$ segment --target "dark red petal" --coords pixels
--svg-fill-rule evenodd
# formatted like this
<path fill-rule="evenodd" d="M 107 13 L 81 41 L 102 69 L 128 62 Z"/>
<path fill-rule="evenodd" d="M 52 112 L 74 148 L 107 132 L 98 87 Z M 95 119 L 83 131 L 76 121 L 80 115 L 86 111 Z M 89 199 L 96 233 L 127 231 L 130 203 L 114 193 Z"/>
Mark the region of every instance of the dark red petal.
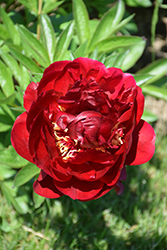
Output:
<path fill-rule="evenodd" d="M 24 158 L 29 161 L 33 163 L 34 163 L 33 159 L 29 151 L 28 142 L 29 138 L 29 134 L 27 130 L 26 125 L 27 114 L 25 111 L 24 113 L 17 117 L 17 118 L 13 126 L 11 133 L 11 142 L 17 153 Z"/>
<path fill-rule="evenodd" d="M 128 165 L 137 165 L 145 163 L 151 159 L 154 153 L 155 149 L 155 133 L 151 125 L 146 122 L 142 120 L 140 120 L 140 121 L 136 127 L 135 127 L 132 138 L 133 138 L 131 148 L 126 158 L 125 164 Z"/>
<path fill-rule="evenodd" d="M 124 161 L 125 157 L 122 153 L 122 156 L 121 154 L 117 161 L 107 173 L 101 178 L 100 177 L 100 181 L 104 182 L 106 184 L 111 187 L 112 186 L 114 186 L 118 181 L 120 179 L 121 171 L 124 165 Z"/>
<path fill-rule="evenodd" d="M 100 192 L 100 191 L 103 187 L 103 183 L 99 181 L 89 182 L 78 180 L 74 177 L 72 177 L 71 180 L 63 183 L 63 182 L 54 181 L 55 186 L 57 187 L 59 191 L 75 200 L 76 199 L 83 201 L 89 199 L 90 199 Z"/>
<path fill-rule="evenodd" d="M 38 84 L 37 84 L 33 82 L 31 82 L 28 86 L 26 90 L 23 99 L 24 97 L 24 107 L 28 112 L 33 102 L 36 101 L 37 97 L 37 90 Z"/>
<path fill-rule="evenodd" d="M 41 171 L 39 176 L 37 180 L 34 182 L 33 187 L 34 191 L 39 195 L 48 198 L 58 198 L 64 195 L 55 187 L 55 186 L 52 178 L 43 171 Z"/>
<path fill-rule="evenodd" d="M 85 200 L 84 201 L 84 202 L 97 199 L 103 196 L 110 191 L 113 187 L 114 186 L 110 187 L 105 184 L 104 185 L 103 187 L 100 191 L 100 192 L 93 197 L 89 199 Z M 79 200 L 82 201 L 84 200 Z"/>
<path fill-rule="evenodd" d="M 79 69 L 79 65 L 73 61 L 74 62 L 68 61 L 64 61 L 60 62 L 55 62 L 44 71 L 44 74 L 39 84 L 38 90 L 38 94 L 39 94 L 44 91 L 51 90 L 49 89 L 54 89 L 55 91 L 63 93 L 65 95 L 69 88 L 72 87 L 72 86 L 76 80 L 77 79 L 73 79 L 73 75 L 79 77 L 79 72 L 78 74 Z M 73 72 L 74 72 L 74 74 L 70 73 Z"/>
<path fill-rule="evenodd" d="M 144 95 L 142 93 L 142 89 L 139 87 L 137 87 L 137 91 L 136 102 L 136 108 L 135 112 L 136 116 L 136 124 L 138 124 L 140 120 L 144 110 Z"/>
<path fill-rule="evenodd" d="M 34 102 L 29 111 L 29 113 L 27 119 L 27 127 L 28 131 L 29 131 L 34 119 L 35 119 L 37 115 L 52 103 L 56 106 L 54 107 L 58 106 L 57 101 L 58 100 L 60 96 L 59 93 L 53 90 L 51 90 L 43 93 L 39 96 L 38 97 L 36 102 Z"/>

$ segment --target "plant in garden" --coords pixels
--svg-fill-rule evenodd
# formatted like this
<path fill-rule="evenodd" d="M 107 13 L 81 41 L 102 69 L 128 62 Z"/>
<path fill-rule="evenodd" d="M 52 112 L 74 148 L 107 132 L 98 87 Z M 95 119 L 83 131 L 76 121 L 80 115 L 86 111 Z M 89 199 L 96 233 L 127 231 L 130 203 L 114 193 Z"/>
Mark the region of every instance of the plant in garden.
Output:
<path fill-rule="evenodd" d="M 98 198 L 114 188 L 119 195 L 123 192 L 123 186 L 121 180 L 126 180 L 126 174 L 125 165 L 135 165 L 147 162 L 154 155 L 155 141 L 155 136 L 153 128 L 146 122 L 141 119 L 144 107 L 144 97 L 141 90 L 137 85 L 133 77 L 129 74 L 125 74 L 120 70 L 116 68 L 106 68 L 103 64 L 95 60 L 84 58 L 79 58 L 72 61 L 61 61 L 53 63 L 46 69 L 40 82 L 36 84 L 33 81 L 27 88 L 24 95 L 24 108 L 27 110 L 17 118 L 14 124 L 11 135 L 11 141 L 18 154 L 38 166 L 41 170 L 40 174 L 34 185 L 34 189 L 37 194 L 49 198 L 57 198 L 65 194 L 69 196 L 73 199 L 77 199 L 81 201 L 86 201 Z"/>
<path fill-rule="evenodd" d="M 101 20 L 90 20 L 88 13 L 83 1 L 79 0 L 73 0 L 73 19 L 61 25 L 62 32 L 55 33 L 53 24 L 56 19 L 52 16 L 48 15 L 52 10 L 60 5 L 63 1 L 54 2 L 54 7 L 51 1 L 44 1 L 39 12 L 37 1 L 29 0 L 28 2 L 20 0 L 20 3 L 24 4 L 26 13 L 33 15 L 38 22 L 38 34 L 31 32 L 26 19 L 26 25 L 15 24 L 3 8 L 0 8 L 0 15 L 1 19 L 0 28 L 0 75 L 1 79 L 0 100 L 0 118 L 1 124 L 0 128 L 1 136 L 0 147 L 1 151 L 0 162 L 0 174 L 1 178 L 0 185 L 2 191 L 8 202 L 12 204 L 21 214 L 27 211 L 24 206 L 28 199 L 23 200 L 21 196 L 17 197 L 18 193 L 17 190 L 21 190 L 24 184 L 30 186 L 28 182 L 39 174 L 39 169 L 32 163 L 30 163 L 17 155 L 10 143 L 10 135 L 13 124 L 17 117 L 25 110 L 23 107 L 23 93 L 30 82 L 39 82 L 45 69 L 52 63 L 67 60 L 74 60 L 79 57 L 85 57 L 93 59 L 103 63 L 106 68 L 119 68 L 124 72 L 130 70 L 141 56 L 145 47 L 146 39 L 140 37 L 123 35 L 127 25 L 133 19 L 134 15 L 124 18 L 125 8 L 123 0 L 118 1 L 102 16 Z M 166 90 L 163 86 L 159 86 L 167 69 L 167 59 L 160 59 L 140 70 L 133 75 L 137 85 L 140 85 L 144 94 L 149 94 L 167 100 Z M 156 117 L 145 110 L 144 111 L 143 119 L 150 121 L 155 121 Z M 34 194 L 35 207 L 40 206 L 44 199 Z M 58 132 L 54 132 L 55 144 Z M 125 137 L 124 127 L 120 132 Z M 13 176 L 15 189 L 10 189 L 13 185 Z M 117 31 L 123 34 L 117 37 Z M 36 85 L 29 85 L 29 89 Z M 60 89 L 56 91 L 60 92 Z"/>

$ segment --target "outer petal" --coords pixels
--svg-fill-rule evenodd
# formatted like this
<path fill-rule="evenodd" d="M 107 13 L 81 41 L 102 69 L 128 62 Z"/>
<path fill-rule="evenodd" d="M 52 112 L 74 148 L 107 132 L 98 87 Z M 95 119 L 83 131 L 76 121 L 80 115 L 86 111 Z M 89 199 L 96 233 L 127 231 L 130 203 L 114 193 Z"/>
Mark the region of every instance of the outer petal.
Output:
<path fill-rule="evenodd" d="M 56 186 L 59 190 L 59 191 L 73 199 L 77 199 L 83 201 L 90 199 L 100 192 L 100 191 L 103 187 L 104 184 L 103 183 L 99 181 L 89 182 L 78 180 L 74 177 L 72 177 L 70 181 L 66 182 L 59 182 L 54 180 L 55 187 Z"/>
<path fill-rule="evenodd" d="M 11 142 L 17 153 L 24 158 L 33 163 L 34 163 L 33 159 L 29 151 L 28 142 L 29 138 L 29 134 L 26 127 L 26 122 L 27 114 L 25 111 L 24 113 L 17 117 L 17 118 L 13 126 L 13 128 L 11 134 Z"/>
<path fill-rule="evenodd" d="M 36 101 L 37 97 L 37 90 L 38 84 L 37 84 L 33 82 L 31 82 L 28 86 L 25 92 L 24 97 L 24 107 L 28 112 L 33 102 Z"/>
<path fill-rule="evenodd" d="M 54 184 L 53 181 L 53 179 L 43 171 L 41 171 L 39 176 L 38 179 L 34 182 L 33 187 L 34 191 L 39 195 L 47 198 L 58 198 L 62 196 L 63 194 L 58 190 L 57 189 Z"/>
<path fill-rule="evenodd" d="M 79 63 L 80 67 L 80 73 L 82 76 L 83 77 L 89 79 L 89 78 L 93 78 L 95 79 L 97 83 L 101 80 L 101 78 L 105 76 L 109 76 L 109 74 L 107 68 L 106 69 L 105 65 L 98 61 L 88 58 L 83 58 L 81 57 L 76 59 L 73 61 Z"/>
<path fill-rule="evenodd" d="M 155 147 L 155 137 L 156 137 L 153 129 L 151 125 L 146 122 L 142 120 L 140 120 L 139 124 L 135 127 L 132 138 L 133 138 L 131 148 L 126 158 L 125 164 L 128 165 L 137 165 L 145 163 L 151 159 L 154 153 Z"/>

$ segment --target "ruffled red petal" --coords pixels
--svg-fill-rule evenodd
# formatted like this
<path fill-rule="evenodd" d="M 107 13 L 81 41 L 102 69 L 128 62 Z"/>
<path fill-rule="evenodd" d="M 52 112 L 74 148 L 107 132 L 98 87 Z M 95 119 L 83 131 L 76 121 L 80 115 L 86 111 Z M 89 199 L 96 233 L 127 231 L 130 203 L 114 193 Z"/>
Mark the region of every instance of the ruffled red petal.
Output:
<path fill-rule="evenodd" d="M 52 178 L 43 171 L 41 171 L 39 176 L 38 179 L 34 182 L 33 187 L 34 191 L 39 195 L 48 198 L 58 198 L 64 195 L 55 187 L 55 186 Z"/>
<path fill-rule="evenodd" d="M 70 197 L 75 200 L 76 199 L 83 201 L 90 199 L 100 192 L 100 191 L 103 187 L 104 184 L 102 182 L 98 181 L 91 182 L 83 181 L 79 180 L 74 177 L 72 177 L 71 180 L 63 183 L 64 182 L 59 182 L 54 180 L 54 184 L 60 192 Z"/>
<path fill-rule="evenodd" d="M 38 84 L 37 84 L 33 82 L 31 82 L 28 86 L 26 90 L 23 99 L 24 97 L 24 107 L 28 112 L 33 102 L 36 101 L 37 97 L 37 90 Z"/>
<path fill-rule="evenodd" d="M 25 111 L 24 113 L 17 117 L 17 118 L 13 126 L 11 133 L 11 142 L 17 153 L 24 158 L 29 161 L 33 163 L 34 163 L 33 159 L 29 151 L 28 143 L 29 139 L 29 134 L 27 130 L 26 125 L 27 114 Z"/>
<path fill-rule="evenodd" d="M 132 143 L 131 148 L 126 158 L 125 164 L 128 165 L 137 165 L 145 163 L 151 159 L 154 153 L 155 149 L 155 133 L 151 125 L 146 122 L 142 120 L 141 119 L 139 123 L 134 129 L 132 137 L 133 139 Z"/>

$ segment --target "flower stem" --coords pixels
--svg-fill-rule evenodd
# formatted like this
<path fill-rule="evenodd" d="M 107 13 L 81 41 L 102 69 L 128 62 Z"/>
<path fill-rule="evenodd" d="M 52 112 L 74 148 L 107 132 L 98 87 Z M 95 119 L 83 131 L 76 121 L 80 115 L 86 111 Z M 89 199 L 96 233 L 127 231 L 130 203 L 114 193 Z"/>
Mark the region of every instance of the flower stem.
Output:
<path fill-rule="evenodd" d="M 40 40 L 41 28 L 40 20 L 40 16 L 42 11 L 42 0 L 38 0 L 38 17 L 37 32 L 37 39 Z"/>

